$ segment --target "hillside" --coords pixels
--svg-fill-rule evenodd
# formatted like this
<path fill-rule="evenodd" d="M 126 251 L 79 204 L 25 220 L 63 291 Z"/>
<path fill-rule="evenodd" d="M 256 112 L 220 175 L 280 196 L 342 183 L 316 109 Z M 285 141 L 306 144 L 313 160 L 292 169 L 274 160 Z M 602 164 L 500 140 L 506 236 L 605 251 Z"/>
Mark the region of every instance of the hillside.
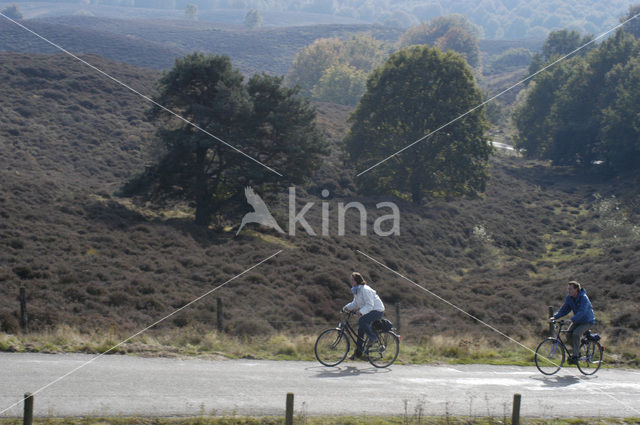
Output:
<path fill-rule="evenodd" d="M 344 38 L 357 33 L 371 33 L 375 38 L 394 44 L 403 31 L 396 28 L 388 28 L 377 25 L 334 24 L 330 25 L 302 25 L 274 28 L 270 27 L 250 30 L 238 25 L 180 20 L 123 19 L 101 17 L 73 16 L 57 16 L 27 20 L 23 23 L 32 30 L 72 52 L 89 53 L 138 66 L 156 69 L 169 69 L 176 58 L 194 51 L 230 55 L 235 66 L 245 73 L 265 72 L 283 75 L 288 73 L 297 52 L 319 38 L 332 37 Z M 28 53 L 58 53 L 57 49 L 8 21 L 2 20 L 0 24 L 0 50 Z M 512 47 L 523 47 L 536 52 L 542 44 L 542 40 L 478 40 L 484 62 Z"/>
<path fill-rule="evenodd" d="M 103 57 L 143 67 L 154 69 L 168 69 L 174 64 L 175 58 L 183 56 L 188 52 L 177 47 L 118 34 L 108 31 L 82 28 L 36 21 L 27 21 L 23 23 L 31 30 L 50 41 L 73 53 L 97 54 Z M 0 51 L 8 51 L 24 53 L 60 53 L 59 49 L 19 27 L 15 24 L 3 18 L 0 21 Z"/>
<path fill-rule="evenodd" d="M 187 2 L 182 1 L 183 4 L 176 3 L 176 8 L 153 8 L 153 6 L 163 6 L 154 1 L 149 1 L 146 6 L 150 7 L 128 5 L 119 0 L 86 4 L 67 0 L 65 1 L 48 1 L 28 2 L 20 1 L 20 9 L 26 19 L 44 18 L 73 15 L 106 18 L 118 18 L 134 16 L 139 19 L 183 20 L 187 22 L 193 22 L 185 17 L 184 8 Z M 263 27 L 300 25 L 351 24 L 365 24 L 367 23 L 350 17 L 298 11 L 276 10 L 271 11 L 262 9 L 261 14 Z M 243 8 L 210 8 L 200 3 L 199 8 L 198 21 L 205 22 L 227 23 L 242 26 L 247 10 Z M 198 4 L 194 0 L 192 4 Z"/>
<path fill-rule="evenodd" d="M 298 209 L 306 202 L 316 202 L 306 218 L 317 231 L 320 227 L 320 190 L 330 189 L 329 206 L 334 213 L 337 202 L 362 201 L 369 210 L 368 236 L 359 236 L 358 218 L 347 214 L 347 235 L 338 237 L 333 214 L 329 236 L 308 236 L 300 227 L 295 236 L 285 236 L 253 226 L 234 238 L 235 231 L 219 233 L 192 225 L 188 208 L 161 211 L 113 196 L 120 184 L 153 157 L 152 128 L 144 119 L 147 103 L 66 56 L 1 53 L 0 110 L 5 121 L 0 130 L 0 324 L 3 330 L 16 331 L 18 286 L 26 287 L 32 330 L 66 323 L 87 329 L 110 326 L 127 331 L 153 322 L 281 249 L 283 253 L 159 326 L 163 329 L 201 323 L 212 328 L 216 322 L 216 297 L 223 298 L 226 331 L 237 334 L 277 331 L 312 332 L 337 320 L 339 308 L 349 300 L 348 274 L 357 269 L 370 278 L 389 308 L 401 303 L 405 338 L 444 333 L 489 332 L 442 302 L 379 267 L 355 251 L 363 251 L 480 318 L 517 337 L 544 333 L 548 305 L 559 306 L 568 279 L 583 280 L 610 341 L 618 338 L 635 344 L 640 323 L 636 312 L 640 283 L 640 243 L 635 225 L 639 212 L 636 179 L 604 182 L 560 168 L 516 158 L 496 157 L 492 162 L 492 176 L 485 199 L 445 201 L 435 199 L 419 207 L 394 199 L 401 211 L 401 236 L 377 237 L 369 230 L 378 212 L 374 204 L 383 199 L 362 199 L 356 195 L 351 171 L 344 166 L 338 154 L 348 108 L 318 103 L 318 120 L 334 144 L 333 152 L 311 183 L 298 189 Z M 93 56 L 86 58 L 144 93 L 151 93 L 157 73 Z M 279 222 L 286 223 L 286 198 L 283 192 L 270 206 Z"/>
<path fill-rule="evenodd" d="M 360 0 L 321 2 L 304 2 L 297 0 L 274 0 L 259 2 L 231 2 L 227 0 L 160 1 L 140 0 L 136 1 L 108 0 L 89 2 L 73 2 L 69 0 L 60 0 L 45 2 L 20 2 L 28 19 L 37 16 L 51 16 L 81 14 L 105 17 L 126 16 L 154 19 L 184 19 L 184 8 L 188 2 L 198 6 L 198 20 L 242 24 L 247 9 L 252 7 L 259 10 L 265 26 L 283 26 L 334 23 L 373 23 L 402 28 L 443 15 L 460 14 L 467 16 L 488 39 L 504 39 L 543 38 L 550 31 L 565 28 L 575 29 L 582 33 L 598 34 L 616 25 L 619 17 L 625 14 L 630 6 L 638 2 L 631 0 L 612 0 L 605 3 L 594 0 L 584 0 L 569 2 L 558 0 L 463 0 L 452 2 L 437 0 L 410 1 L 398 0 L 391 2 Z"/>
<path fill-rule="evenodd" d="M 24 21 L 25 25 L 45 37 L 73 52 L 94 53 L 110 59 L 155 69 L 167 69 L 172 66 L 176 57 L 195 51 L 217 54 L 225 54 L 231 57 L 235 66 L 245 73 L 250 74 L 260 71 L 276 74 L 286 74 L 298 50 L 320 37 L 343 37 L 360 32 L 370 32 L 378 39 L 396 41 L 402 30 L 370 25 L 317 25 L 276 28 L 265 28 L 250 30 L 240 26 L 181 20 L 156 20 L 101 18 L 78 16 L 63 16 Z M 52 53 L 54 48 L 10 22 L 3 19 L 0 23 L 0 50 L 18 51 L 26 53 Z"/>

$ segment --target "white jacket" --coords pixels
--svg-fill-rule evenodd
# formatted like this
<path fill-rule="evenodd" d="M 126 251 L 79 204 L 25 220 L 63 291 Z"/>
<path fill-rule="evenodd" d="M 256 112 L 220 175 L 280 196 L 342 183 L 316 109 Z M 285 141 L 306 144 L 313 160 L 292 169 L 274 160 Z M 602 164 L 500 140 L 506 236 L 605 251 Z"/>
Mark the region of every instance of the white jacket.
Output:
<path fill-rule="evenodd" d="M 374 310 L 385 312 L 385 307 L 375 290 L 365 284 L 366 285 L 357 285 L 358 290 L 352 302 L 351 302 L 344 307 L 345 310 L 354 310 L 359 308 L 360 313 L 364 315 Z"/>

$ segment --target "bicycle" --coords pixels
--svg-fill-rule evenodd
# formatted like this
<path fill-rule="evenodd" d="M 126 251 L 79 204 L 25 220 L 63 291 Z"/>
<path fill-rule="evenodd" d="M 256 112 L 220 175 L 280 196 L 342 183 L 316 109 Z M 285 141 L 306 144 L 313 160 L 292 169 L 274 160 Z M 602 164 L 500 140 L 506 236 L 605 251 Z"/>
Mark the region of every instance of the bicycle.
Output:
<path fill-rule="evenodd" d="M 556 335 L 545 339 L 538 346 L 535 353 L 535 362 L 536 366 L 540 372 L 546 375 L 552 375 L 558 372 L 563 365 L 565 360 L 565 356 L 570 354 L 565 344 L 560 337 L 560 333 L 567 333 L 569 329 L 561 329 L 568 321 L 562 320 L 558 322 L 554 320 L 552 322 L 557 330 Z M 581 373 L 588 375 L 592 375 L 598 371 L 602 364 L 603 353 L 604 349 L 599 342 L 600 336 L 596 334 L 591 334 L 591 330 L 586 330 L 582 337 L 576 364 Z"/>
<path fill-rule="evenodd" d="M 345 320 L 339 323 L 337 327 L 323 331 L 318 337 L 315 344 L 314 350 L 316 358 L 322 365 L 331 367 L 339 364 L 344 361 L 348 354 L 350 349 L 351 343 L 357 344 L 357 333 L 350 324 L 349 319 L 356 313 L 352 312 L 348 312 Z M 376 341 L 369 346 L 369 338 L 365 336 L 363 355 L 367 356 L 369 362 L 376 368 L 385 368 L 391 365 L 396 359 L 399 353 L 399 344 L 400 338 L 393 330 L 389 331 L 382 331 L 376 328 L 376 321 L 371 325 L 377 337 Z"/>

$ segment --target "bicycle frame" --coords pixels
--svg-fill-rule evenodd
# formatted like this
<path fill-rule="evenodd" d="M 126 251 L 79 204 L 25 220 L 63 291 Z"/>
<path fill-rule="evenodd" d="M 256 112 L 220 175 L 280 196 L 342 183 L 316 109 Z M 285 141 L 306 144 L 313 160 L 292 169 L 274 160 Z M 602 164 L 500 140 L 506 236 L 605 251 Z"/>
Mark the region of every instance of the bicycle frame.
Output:
<path fill-rule="evenodd" d="M 341 335 L 348 335 L 353 343 L 357 346 L 358 337 L 356 331 L 353 327 L 349 322 L 349 319 L 356 313 L 350 310 L 347 314 L 345 321 L 340 323 L 337 327 L 341 332 Z M 363 338 L 363 347 L 366 347 L 367 341 L 370 339 L 366 333 Z M 372 330 L 377 337 L 379 337 L 379 332 L 372 328 Z"/>
<path fill-rule="evenodd" d="M 352 312 L 349 312 L 345 320 L 339 324 L 337 328 L 341 330 L 341 335 L 348 335 L 353 343 L 357 345 L 358 338 L 356 330 L 352 326 L 349 322 L 349 319 L 356 313 Z M 365 335 L 364 343 L 369 338 Z M 377 332 L 373 331 L 377 334 Z"/>
<path fill-rule="evenodd" d="M 557 330 L 556 334 L 554 338 L 556 341 L 553 351 L 549 354 L 555 354 L 558 344 L 560 345 L 562 350 L 564 350 L 568 357 L 570 353 L 565 343 L 562 339 L 561 337 L 561 333 L 565 333 L 565 335 L 568 331 L 568 327 L 567 329 L 562 329 L 562 326 L 566 323 L 564 322 L 566 321 L 562 320 L 558 322 Z"/>

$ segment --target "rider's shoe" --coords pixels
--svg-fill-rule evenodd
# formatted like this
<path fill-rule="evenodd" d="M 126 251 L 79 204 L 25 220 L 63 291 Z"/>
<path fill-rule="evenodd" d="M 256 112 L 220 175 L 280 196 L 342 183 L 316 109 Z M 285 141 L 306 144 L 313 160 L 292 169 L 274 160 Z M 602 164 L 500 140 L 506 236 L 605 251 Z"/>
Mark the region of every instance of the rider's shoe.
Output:
<path fill-rule="evenodd" d="M 349 358 L 349 360 L 357 360 L 361 358 L 362 355 L 363 354 L 356 350 Z"/>

